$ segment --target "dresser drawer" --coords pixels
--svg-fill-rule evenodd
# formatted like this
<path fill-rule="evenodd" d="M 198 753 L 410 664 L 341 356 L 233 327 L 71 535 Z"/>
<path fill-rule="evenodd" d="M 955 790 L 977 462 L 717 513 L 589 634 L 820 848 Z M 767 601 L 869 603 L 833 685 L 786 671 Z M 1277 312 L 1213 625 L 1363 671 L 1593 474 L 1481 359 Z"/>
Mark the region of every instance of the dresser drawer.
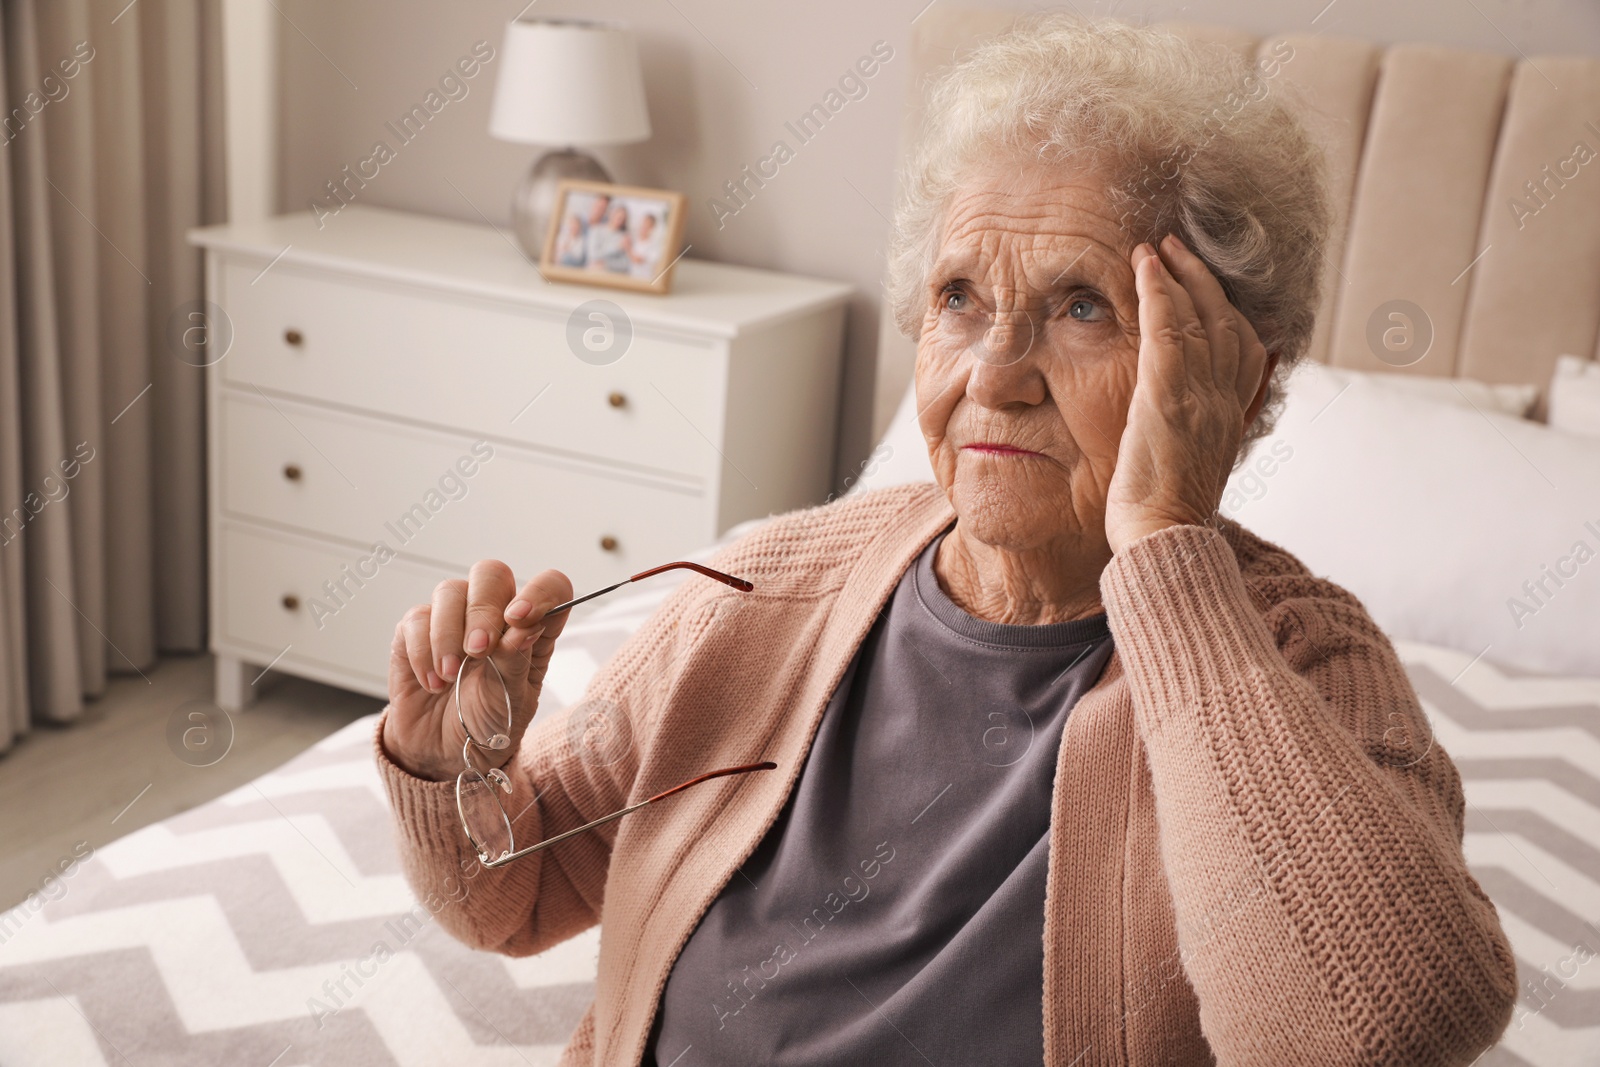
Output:
<path fill-rule="evenodd" d="M 535 309 L 511 309 L 489 301 L 285 265 L 262 271 L 260 264 L 228 260 L 220 264 L 221 300 L 233 327 L 233 345 L 218 368 L 226 382 L 365 408 L 469 432 L 504 436 L 570 455 L 595 457 L 636 468 L 708 480 L 720 461 L 723 345 L 635 333 L 623 358 L 603 366 L 581 361 L 569 347 L 567 317 Z"/>
<path fill-rule="evenodd" d="M 254 651 L 263 665 L 282 655 L 274 665 L 283 670 L 310 663 L 326 672 L 361 680 L 368 691 L 384 692 L 389 648 L 396 623 L 411 605 L 430 600 L 433 588 L 448 572 L 398 557 L 379 565 L 366 552 L 343 550 L 298 538 L 221 522 L 214 551 L 219 583 L 212 629 L 218 646 L 234 653 Z M 322 588 L 324 582 L 343 583 L 336 597 Z"/>
<path fill-rule="evenodd" d="M 344 539 L 367 547 L 378 541 L 393 549 L 453 566 L 461 574 L 478 558 L 499 558 L 511 564 L 520 579 L 549 566 L 565 571 L 580 588 L 608 583 L 696 549 L 716 536 L 710 506 L 699 491 L 547 456 L 520 448 L 379 421 L 357 415 L 225 389 L 218 392 L 219 494 L 223 513 Z"/>

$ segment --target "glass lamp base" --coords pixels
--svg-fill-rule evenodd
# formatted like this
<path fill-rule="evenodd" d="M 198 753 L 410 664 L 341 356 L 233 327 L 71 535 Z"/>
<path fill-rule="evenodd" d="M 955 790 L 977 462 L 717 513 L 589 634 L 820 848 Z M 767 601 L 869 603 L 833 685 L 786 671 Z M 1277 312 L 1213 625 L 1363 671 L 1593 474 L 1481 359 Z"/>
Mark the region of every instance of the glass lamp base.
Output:
<path fill-rule="evenodd" d="M 530 261 L 536 264 L 540 261 L 546 241 L 550 219 L 555 209 L 556 190 L 560 182 L 568 179 L 611 182 L 611 176 L 594 157 L 571 148 L 550 151 L 536 161 L 513 195 L 511 207 L 511 218 L 518 242 Z"/>

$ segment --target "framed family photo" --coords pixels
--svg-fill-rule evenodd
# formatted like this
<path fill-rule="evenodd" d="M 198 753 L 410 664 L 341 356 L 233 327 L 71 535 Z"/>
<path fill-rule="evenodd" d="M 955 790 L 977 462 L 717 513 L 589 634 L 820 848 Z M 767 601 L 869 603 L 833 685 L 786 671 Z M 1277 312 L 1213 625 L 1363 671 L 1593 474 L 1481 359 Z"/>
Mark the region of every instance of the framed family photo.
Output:
<path fill-rule="evenodd" d="M 662 293 L 670 288 L 672 269 L 679 257 L 684 221 L 684 194 L 676 192 L 569 179 L 560 183 L 540 265 L 541 272 L 548 278 Z"/>

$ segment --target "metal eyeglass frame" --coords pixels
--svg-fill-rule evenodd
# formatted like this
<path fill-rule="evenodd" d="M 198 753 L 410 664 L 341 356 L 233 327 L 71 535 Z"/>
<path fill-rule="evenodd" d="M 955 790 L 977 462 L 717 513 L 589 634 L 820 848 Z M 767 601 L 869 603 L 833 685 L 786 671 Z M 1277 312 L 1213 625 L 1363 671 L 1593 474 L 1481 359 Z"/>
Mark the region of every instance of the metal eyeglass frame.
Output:
<path fill-rule="evenodd" d="M 769 761 L 718 769 L 698 776 L 641 801 L 520 850 L 516 848 L 512 821 L 497 792 L 511 793 L 513 784 L 501 767 L 493 767 L 484 772 L 477 771 L 472 759 L 473 750 L 498 751 L 509 747 L 514 720 L 510 694 L 502 673 L 491 657 L 486 655 L 483 660 L 495 673 L 505 700 L 505 729 L 482 741 L 476 739 L 467 725 L 460 701 L 460 681 L 472 659 L 464 657 L 453 684 L 453 702 L 465 739 L 462 752 L 465 769 L 457 775 L 455 791 L 458 813 L 464 831 L 483 867 L 496 868 L 624 816 L 695 785 L 718 778 L 761 770 L 776 769 L 777 764 Z M 494 858 L 490 857 L 488 848 L 473 831 L 466 812 L 462 790 L 470 775 L 476 777 L 498 809 L 505 828 L 507 848 Z M 691 562 L 674 562 L 643 571 L 619 582 L 550 608 L 541 618 L 548 618 L 636 581 L 675 569 L 687 569 L 721 582 L 745 593 L 755 588 L 749 581 Z"/>

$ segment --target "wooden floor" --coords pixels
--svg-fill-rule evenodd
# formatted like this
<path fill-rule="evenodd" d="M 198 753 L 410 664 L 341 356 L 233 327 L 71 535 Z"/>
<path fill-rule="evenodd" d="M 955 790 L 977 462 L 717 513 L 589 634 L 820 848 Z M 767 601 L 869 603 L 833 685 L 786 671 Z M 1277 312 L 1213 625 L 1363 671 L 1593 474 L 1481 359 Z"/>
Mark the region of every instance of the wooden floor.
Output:
<path fill-rule="evenodd" d="M 18 903 L 64 860 L 70 860 L 82 841 L 96 849 L 136 829 L 230 791 L 281 764 L 350 721 L 380 709 L 381 701 L 272 672 L 258 682 L 259 701 L 247 711 L 230 716 L 234 738 L 225 755 L 212 766 L 196 767 L 179 758 L 169 741 L 169 720 L 187 724 L 190 711 L 211 709 L 212 659 L 207 655 L 166 658 L 144 678 L 134 675 L 113 679 L 105 696 L 90 704 L 84 718 L 70 727 L 37 727 L 0 760 L 0 910 Z"/>

